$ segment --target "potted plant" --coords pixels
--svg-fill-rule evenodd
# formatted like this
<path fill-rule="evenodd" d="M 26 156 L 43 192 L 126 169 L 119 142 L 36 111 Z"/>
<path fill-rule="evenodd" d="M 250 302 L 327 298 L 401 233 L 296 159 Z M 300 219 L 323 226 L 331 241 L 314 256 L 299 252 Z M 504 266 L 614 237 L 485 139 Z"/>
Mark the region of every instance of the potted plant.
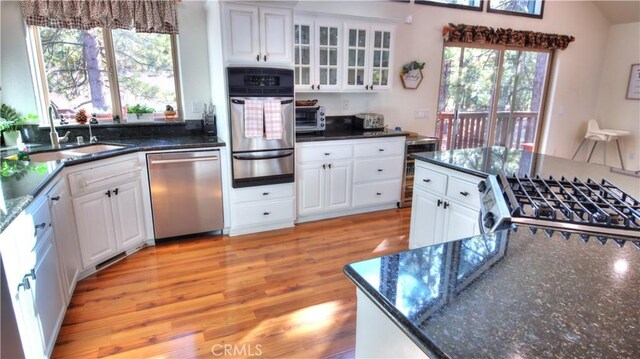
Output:
<path fill-rule="evenodd" d="M 3 103 L 0 107 L 0 130 L 2 133 L 5 145 L 10 146 L 16 146 L 21 140 L 21 135 L 20 130 L 22 126 L 27 123 L 27 119 L 32 119 L 37 117 L 34 115 L 29 115 L 25 117 L 19 113 L 13 108 Z"/>
<path fill-rule="evenodd" d="M 417 89 L 423 78 L 422 70 L 426 64 L 415 60 L 405 65 L 402 68 L 400 76 L 404 88 L 409 89 Z"/>
<path fill-rule="evenodd" d="M 135 116 L 128 117 L 128 121 L 134 120 L 135 121 L 153 121 L 153 115 L 155 112 L 155 110 L 145 105 L 137 104 L 127 108 L 127 114 L 135 114 Z"/>

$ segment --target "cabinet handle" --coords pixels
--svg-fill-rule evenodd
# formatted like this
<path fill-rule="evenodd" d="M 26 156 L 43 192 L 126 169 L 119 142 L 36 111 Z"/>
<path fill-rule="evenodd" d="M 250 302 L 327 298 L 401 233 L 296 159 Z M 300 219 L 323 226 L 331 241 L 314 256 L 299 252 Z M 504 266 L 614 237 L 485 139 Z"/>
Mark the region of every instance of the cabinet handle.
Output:
<path fill-rule="evenodd" d="M 40 224 L 34 226 L 34 236 L 37 236 L 39 228 L 40 229 L 44 229 L 46 227 L 46 223 L 44 222 Z"/>
<path fill-rule="evenodd" d="M 320 84 L 318 84 L 317 87 L 318 90 L 320 90 Z"/>
<path fill-rule="evenodd" d="M 51 197 L 51 200 L 54 201 L 59 201 L 61 197 L 59 196 L 54 196 L 56 197 Z"/>
<path fill-rule="evenodd" d="M 370 90 L 373 90 L 374 89 L 374 85 L 373 84 L 370 86 Z"/>
<path fill-rule="evenodd" d="M 312 84 L 311 87 L 313 91 L 315 88 L 315 84 Z"/>
<path fill-rule="evenodd" d="M 30 277 L 34 280 L 36 280 L 36 276 L 35 271 L 33 268 L 29 271 L 31 272 L 26 274 L 25 273 L 24 278 L 26 278 Z"/>
<path fill-rule="evenodd" d="M 256 61 L 258 61 L 259 63 L 260 59 L 260 55 L 259 53 L 256 57 Z"/>
<path fill-rule="evenodd" d="M 29 278 L 25 278 L 27 277 L 23 278 L 22 283 L 19 283 L 17 288 L 18 292 L 22 286 L 25 290 L 29 290 L 30 288 L 30 283 L 28 279 Z"/>
<path fill-rule="evenodd" d="M 324 153 L 325 156 L 329 156 L 331 154 L 327 152 Z"/>
<path fill-rule="evenodd" d="M 379 152 L 383 152 L 386 150 L 383 148 L 379 148 Z"/>
<path fill-rule="evenodd" d="M 460 194 L 466 197 L 467 196 L 469 195 L 469 192 L 463 191 L 461 191 Z"/>
<path fill-rule="evenodd" d="M 369 90 L 369 85 L 367 85 L 365 86 L 366 90 Z"/>
<path fill-rule="evenodd" d="M 377 169 L 378 172 L 383 172 L 383 169 Z"/>
<path fill-rule="evenodd" d="M 270 215 L 270 212 L 264 212 L 263 215 L 266 216 Z"/>
<path fill-rule="evenodd" d="M 449 205 L 449 203 L 448 202 L 444 202 L 443 206 L 445 210 Z"/>
<path fill-rule="evenodd" d="M 263 192 L 262 194 L 263 196 L 267 196 L 271 193 L 267 192 Z"/>
<path fill-rule="evenodd" d="M 439 199 L 437 201 L 437 207 L 439 207 L 442 203 L 443 205 L 443 201 Z"/>
<path fill-rule="evenodd" d="M 326 164 L 324 164 L 322 165 L 323 169 L 326 169 Z"/>
<path fill-rule="evenodd" d="M 263 57 L 263 61 L 265 61 L 266 63 L 267 59 L 267 55 L 265 54 Z"/>
<path fill-rule="evenodd" d="M 423 182 L 428 183 L 432 181 L 429 179 L 423 179 Z"/>
<path fill-rule="evenodd" d="M 115 196 L 116 195 L 117 197 L 119 189 L 117 188 L 113 190 Z"/>
<path fill-rule="evenodd" d="M 328 164 L 328 168 L 331 169 L 332 168 L 332 164 Z"/>
<path fill-rule="evenodd" d="M 109 191 L 105 192 L 105 196 L 106 194 L 110 199 L 111 195 L 111 190 L 107 190 Z"/>
<path fill-rule="evenodd" d="M 383 194 L 379 192 L 376 193 L 377 196 L 381 196 Z"/>

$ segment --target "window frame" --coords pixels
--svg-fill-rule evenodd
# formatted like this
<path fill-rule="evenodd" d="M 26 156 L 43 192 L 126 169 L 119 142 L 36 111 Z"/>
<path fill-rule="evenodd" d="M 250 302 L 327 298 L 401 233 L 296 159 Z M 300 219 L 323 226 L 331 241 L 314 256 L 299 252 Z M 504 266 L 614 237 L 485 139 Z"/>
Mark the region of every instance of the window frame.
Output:
<path fill-rule="evenodd" d="M 39 125 L 42 127 L 50 127 L 49 111 L 50 103 L 48 86 L 40 36 L 38 31 L 39 27 L 28 25 L 28 41 L 30 45 L 29 55 L 36 86 L 36 100 L 39 110 Z M 122 119 L 126 118 L 123 115 L 113 39 L 112 34 L 112 29 L 108 28 L 101 28 L 103 33 L 103 38 L 105 49 L 105 57 L 108 75 L 108 80 L 110 85 L 109 94 L 112 106 L 112 115 L 117 115 Z M 180 69 L 179 63 L 177 34 L 169 34 L 170 41 L 176 102 L 176 110 L 178 114 L 178 121 L 184 121 Z M 113 124 L 113 120 L 108 120 L 102 119 L 101 123 Z M 62 126 L 72 126 L 77 125 L 76 123 L 72 123 Z M 135 124 L 128 122 L 120 122 L 123 124 Z"/>
<path fill-rule="evenodd" d="M 423 5 L 436 6 L 450 8 L 475 11 L 483 12 L 485 0 L 481 0 L 478 6 L 465 5 L 449 3 L 444 3 L 435 1 L 423 0 L 415 0 L 414 3 L 416 4 Z"/>

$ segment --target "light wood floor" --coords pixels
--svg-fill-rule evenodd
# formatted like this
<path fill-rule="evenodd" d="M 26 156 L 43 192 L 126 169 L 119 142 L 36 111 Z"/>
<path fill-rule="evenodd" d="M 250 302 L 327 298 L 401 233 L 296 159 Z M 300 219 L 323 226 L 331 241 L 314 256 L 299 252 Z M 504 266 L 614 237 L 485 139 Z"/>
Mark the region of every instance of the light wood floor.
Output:
<path fill-rule="evenodd" d="M 353 357 L 355 338 L 355 286 L 341 273 L 344 264 L 408 249 L 410 212 L 408 208 L 302 224 L 294 228 L 236 237 L 220 236 L 182 240 L 143 249 L 118 263 L 79 282 L 68 310 L 53 353 L 54 357 L 94 358 L 99 357 L 148 358 L 208 358 L 223 357 L 225 344 L 235 345 L 235 356 L 317 358 L 335 357 L 346 358 Z"/>

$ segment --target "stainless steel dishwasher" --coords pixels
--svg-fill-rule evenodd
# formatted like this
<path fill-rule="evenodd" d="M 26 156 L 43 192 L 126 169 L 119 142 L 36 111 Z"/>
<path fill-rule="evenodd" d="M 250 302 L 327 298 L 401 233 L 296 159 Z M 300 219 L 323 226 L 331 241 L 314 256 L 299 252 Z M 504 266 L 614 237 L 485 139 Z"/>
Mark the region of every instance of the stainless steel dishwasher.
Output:
<path fill-rule="evenodd" d="M 211 151 L 181 152 L 148 154 L 147 159 L 149 174 L 154 231 L 156 239 L 213 231 L 223 229 L 223 220 L 222 197 L 219 150 Z"/>

